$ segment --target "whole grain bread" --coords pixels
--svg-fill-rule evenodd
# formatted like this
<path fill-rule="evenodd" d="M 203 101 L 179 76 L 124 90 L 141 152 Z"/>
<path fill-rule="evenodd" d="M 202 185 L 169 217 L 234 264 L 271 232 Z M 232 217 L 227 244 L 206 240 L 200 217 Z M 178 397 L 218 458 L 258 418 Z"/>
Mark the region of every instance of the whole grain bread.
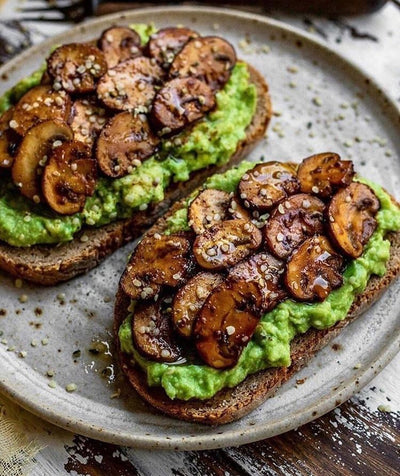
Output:
<path fill-rule="evenodd" d="M 207 177 L 217 172 L 221 172 L 240 162 L 255 146 L 263 137 L 272 114 L 270 98 L 267 85 L 262 75 L 249 64 L 250 80 L 257 88 L 257 104 L 256 111 L 251 123 L 246 130 L 246 138 L 240 142 L 229 162 L 222 166 L 211 166 L 193 173 L 188 181 L 173 184 L 167 189 L 164 200 L 151 206 L 145 211 L 137 211 L 131 218 L 119 221 L 100 228 L 86 228 L 71 241 L 58 245 L 36 245 L 31 247 L 17 248 L 0 241 L 0 268 L 13 275 L 43 285 L 53 285 L 59 282 L 66 281 L 95 267 L 106 257 L 124 244 L 138 237 L 156 221 L 175 201 L 188 194 L 204 182 Z M 82 241 L 82 234 L 86 235 Z"/>
<path fill-rule="evenodd" d="M 340 333 L 342 329 L 368 309 L 400 274 L 400 232 L 387 234 L 391 244 L 391 250 L 386 273 L 383 277 L 372 276 L 364 292 L 356 297 L 346 318 L 330 328 L 323 330 L 311 329 L 306 333 L 295 337 L 291 345 L 291 365 L 288 367 L 270 368 L 249 376 L 244 381 L 234 388 L 226 388 L 220 391 L 213 397 L 207 401 L 195 400 L 184 401 L 178 400 L 171 400 L 160 387 L 148 387 L 145 375 L 138 366 L 133 365 L 129 355 L 121 352 L 118 336 L 118 330 L 122 322 L 128 314 L 128 307 L 131 301 L 124 293 L 120 286 L 116 299 L 114 321 L 114 329 L 117 352 L 121 368 L 128 378 L 132 386 L 143 399 L 155 408 L 168 415 L 183 420 L 212 425 L 229 423 L 242 417 L 253 410 L 269 397 L 273 395 L 278 388 L 295 373 L 308 363 L 314 354 Z M 165 230 L 167 217 L 182 206 L 177 202 L 167 214 L 158 221 L 149 232 L 154 233 Z"/>

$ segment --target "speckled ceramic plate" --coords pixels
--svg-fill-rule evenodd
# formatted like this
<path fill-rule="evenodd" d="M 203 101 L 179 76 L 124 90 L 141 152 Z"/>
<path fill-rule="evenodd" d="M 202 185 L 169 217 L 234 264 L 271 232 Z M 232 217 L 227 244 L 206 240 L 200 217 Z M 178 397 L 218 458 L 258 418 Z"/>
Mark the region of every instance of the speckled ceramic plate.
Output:
<path fill-rule="evenodd" d="M 180 422 L 153 412 L 128 389 L 122 377 L 116 374 L 109 351 L 95 355 L 90 350 L 100 342 L 110 344 L 114 294 L 131 245 L 127 245 L 87 275 L 50 289 L 45 289 L 24 284 L 22 289 L 15 288 L 13 280 L 4 275 L 0 275 L 0 328 L 2 332 L 0 350 L 0 387 L 3 392 L 34 413 L 58 425 L 76 432 L 113 443 L 150 448 L 200 449 L 238 445 L 279 434 L 305 423 L 330 410 L 351 396 L 371 379 L 397 353 L 400 324 L 400 282 L 394 285 L 368 313 L 344 330 L 335 343 L 322 350 L 309 366 L 281 388 L 275 396 L 241 421 L 217 428 L 213 428 Z M 206 34 L 222 35 L 234 44 L 240 55 L 264 74 L 270 86 L 275 114 L 266 139 L 251 156 L 256 159 L 262 154 L 271 159 L 296 160 L 316 152 L 332 150 L 354 160 L 358 172 L 382 184 L 399 199 L 400 163 L 396 158 L 399 154 L 399 114 L 395 106 L 383 91 L 359 69 L 313 38 L 283 24 L 255 15 L 209 8 L 154 8 L 102 18 L 76 28 L 28 50 L 0 70 L 0 90 L 4 91 L 40 65 L 52 45 L 93 38 L 110 25 L 152 21 L 161 26 L 183 24 Z M 77 384 L 76 392 L 68 393 L 64 388 L 71 383 Z M 24 293 L 29 299 L 21 304 L 19 299 Z M 47 371 L 54 372 L 54 377 L 45 376 Z M 296 377 L 305 383 L 296 385 Z M 50 381 L 56 383 L 55 389 L 49 386 Z"/>

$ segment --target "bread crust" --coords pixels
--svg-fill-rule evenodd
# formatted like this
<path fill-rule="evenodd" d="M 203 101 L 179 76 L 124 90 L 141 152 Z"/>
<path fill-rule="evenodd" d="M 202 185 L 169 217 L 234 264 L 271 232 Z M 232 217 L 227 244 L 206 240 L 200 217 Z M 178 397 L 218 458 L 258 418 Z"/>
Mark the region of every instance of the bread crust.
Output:
<path fill-rule="evenodd" d="M 117 293 L 114 318 L 114 330 L 117 353 L 120 365 L 132 386 L 145 401 L 160 411 L 168 415 L 182 420 L 212 425 L 224 424 L 237 420 L 250 412 L 275 393 L 278 388 L 294 374 L 304 367 L 317 351 L 326 345 L 340 333 L 342 329 L 358 317 L 371 306 L 400 274 L 400 231 L 386 235 L 392 244 L 386 274 L 381 278 L 377 276 L 371 277 L 365 290 L 354 301 L 346 318 L 328 329 L 321 330 L 311 329 L 304 334 L 296 336 L 291 343 L 291 365 L 287 367 L 269 368 L 249 376 L 236 387 L 223 389 L 210 399 L 205 401 L 199 400 L 180 401 L 170 399 L 161 387 L 148 387 L 144 372 L 137 366 L 132 365 L 130 356 L 121 351 L 118 336 L 118 329 L 128 313 L 129 300 L 120 287 Z M 177 202 L 171 209 L 166 216 L 162 217 L 150 231 L 153 233 L 165 230 L 167 217 L 182 206 Z"/>
<path fill-rule="evenodd" d="M 71 241 L 60 245 L 39 245 L 23 248 L 14 247 L 0 241 L 0 268 L 17 277 L 42 285 L 54 285 L 59 282 L 66 281 L 95 267 L 110 254 L 128 242 L 138 237 L 156 221 L 161 215 L 167 211 L 171 204 L 188 194 L 203 183 L 206 178 L 217 172 L 222 172 L 236 164 L 251 151 L 264 135 L 272 114 L 271 103 L 267 85 L 262 75 L 251 66 L 247 64 L 250 74 L 250 82 L 256 86 L 257 92 L 257 105 L 255 114 L 251 123 L 247 128 L 245 139 L 239 143 L 236 151 L 227 164 L 220 166 L 211 166 L 193 173 L 188 181 L 176 183 L 169 187 L 162 202 L 151 206 L 145 211 L 137 211 L 131 218 L 113 223 L 96 229 L 86 228 Z M 80 239 L 83 233 L 89 238 L 85 242 Z"/>

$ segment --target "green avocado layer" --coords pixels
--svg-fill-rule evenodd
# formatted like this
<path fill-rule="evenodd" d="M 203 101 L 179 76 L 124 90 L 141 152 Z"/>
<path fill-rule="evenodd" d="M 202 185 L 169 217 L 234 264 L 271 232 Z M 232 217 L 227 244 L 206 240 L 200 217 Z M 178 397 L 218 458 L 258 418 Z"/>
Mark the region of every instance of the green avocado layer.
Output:
<path fill-rule="evenodd" d="M 4 93 L 0 98 L 0 114 L 2 114 L 19 101 L 19 100 L 27 91 L 40 83 L 43 74 L 46 69 L 47 65 L 43 64 L 41 67 L 29 76 L 21 80 L 12 88 Z"/>
<path fill-rule="evenodd" d="M 216 94 L 217 108 L 188 131 L 184 131 L 170 139 L 163 139 L 159 152 L 145 161 L 129 175 L 119 179 L 101 177 L 98 181 L 94 195 L 88 198 L 82 212 L 71 216 L 63 216 L 53 212 L 46 205 L 36 205 L 31 201 L 23 197 L 8 178 L 0 182 L 0 239 L 13 246 L 28 246 L 38 244 L 51 244 L 72 240 L 75 233 L 85 226 L 101 226 L 116 220 L 131 217 L 135 210 L 145 210 L 149 204 L 162 201 L 167 187 L 172 183 L 188 180 L 191 172 L 213 165 L 221 165 L 227 162 L 235 151 L 239 142 L 245 138 L 245 131 L 255 112 L 257 97 L 256 87 L 249 82 L 249 72 L 245 63 L 237 63 L 226 86 Z M 19 83 L 0 99 L 0 107 L 6 110 L 29 89 L 39 83 L 43 70 L 40 70 Z M 137 24 L 139 32 L 143 38 L 154 31 L 153 27 L 143 26 L 142 31 Z"/>
<path fill-rule="evenodd" d="M 203 364 L 178 364 L 170 365 L 147 360 L 138 353 L 133 345 L 131 327 L 132 313 L 127 317 L 120 327 L 119 336 L 122 351 L 131 355 L 146 374 L 149 386 L 162 386 L 171 399 L 187 400 L 192 398 L 209 399 L 222 388 L 236 386 L 249 375 L 269 367 L 290 366 L 290 342 L 296 335 L 305 333 L 309 328 L 325 329 L 345 318 L 355 297 L 364 290 L 371 275 L 383 276 L 390 253 L 390 242 L 384 238 L 388 231 L 400 231 L 400 210 L 391 200 L 388 194 L 378 185 L 361 178 L 357 180 L 370 186 L 375 192 L 380 201 L 381 207 L 376 217 L 378 226 L 365 248 L 361 257 L 350 262 L 345 271 L 343 284 L 339 289 L 333 290 L 325 301 L 311 304 L 296 302 L 289 299 L 281 303 L 272 311 L 264 315 L 257 327 L 252 339 L 245 348 L 238 362 L 232 369 L 218 370 Z M 229 191 L 234 190 L 244 172 L 255 165 L 247 162 L 242 164 L 239 169 L 233 169 L 225 174 L 219 174 L 209 179 L 205 185 L 209 188 L 218 188 Z M 183 208 L 176 213 L 169 223 L 176 233 L 181 225 L 184 230 L 187 226 L 187 209 Z"/>

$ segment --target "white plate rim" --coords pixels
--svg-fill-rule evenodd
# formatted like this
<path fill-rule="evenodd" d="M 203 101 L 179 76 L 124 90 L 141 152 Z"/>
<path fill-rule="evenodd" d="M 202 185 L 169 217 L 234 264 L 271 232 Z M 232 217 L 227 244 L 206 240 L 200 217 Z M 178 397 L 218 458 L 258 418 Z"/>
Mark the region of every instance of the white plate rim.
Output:
<path fill-rule="evenodd" d="M 371 381 L 375 375 L 391 361 L 399 351 L 400 339 L 400 328 L 397 333 L 393 334 L 389 343 L 366 368 L 361 369 L 319 402 L 301 409 L 289 422 L 283 420 L 264 425 L 225 431 L 219 434 L 197 436 L 192 434 L 182 437 L 157 437 L 153 435 L 135 434 L 135 438 L 130 434 L 115 433 L 77 419 L 58 414 L 50 409 L 43 408 L 40 401 L 33 401 L 21 392 L 17 394 L 7 383 L 7 379 L 2 376 L 0 380 L 0 391 L 34 414 L 62 428 L 90 437 L 115 444 L 151 449 L 189 450 L 210 449 L 241 445 L 278 435 L 307 423 L 330 411 L 338 405 L 348 399 Z M 400 111 L 394 99 L 389 92 L 377 82 L 361 67 L 343 55 L 336 52 L 320 40 L 299 29 L 268 17 L 226 8 L 180 6 L 182 7 L 166 6 L 154 8 L 141 8 L 126 12 L 108 15 L 86 22 L 30 48 L 0 67 L 0 76 L 18 68 L 24 60 L 39 50 L 64 41 L 68 33 L 78 31 L 82 28 L 87 29 L 94 25 L 105 23 L 111 24 L 119 20 L 128 20 L 134 22 L 137 16 L 147 15 L 151 18 L 159 14 L 177 11 L 181 13 L 192 14 L 212 12 L 228 18 L 240 18 L 272 26 L 284 32 L 288 32 L 311 44 L 327 54 L 336 56 L 346 67 L 369 80 L 370 85 L 386 104 L 390 116 L 397 117 Z"/>

